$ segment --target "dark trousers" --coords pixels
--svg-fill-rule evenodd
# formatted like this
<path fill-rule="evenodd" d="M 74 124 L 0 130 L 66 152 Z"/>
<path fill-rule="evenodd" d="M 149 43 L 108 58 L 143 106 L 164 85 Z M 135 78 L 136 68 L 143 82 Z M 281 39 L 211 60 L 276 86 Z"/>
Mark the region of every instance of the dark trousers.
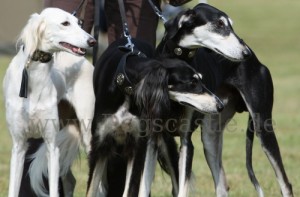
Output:
<path fill-rule="evenodd" d="M 124 0 L 125 7 L 127 20 L 128 25 L 130 33 L 132 37 L 140 39 L 147 42 L 155 48 L 156 38 L 156 31 L 158 23 L 158 18 L 147 0 Z M 123 33 L 122 23 L 119 9 L 118 0 L 106 0 L 104 5 L 105 9 L 105 14 L 107 19 L 108 31 L 108 40 L 110 44 L 115 40 L 121 37 Z M 157 0 L 152 1 L 158 6 L 160 2 Z"/>

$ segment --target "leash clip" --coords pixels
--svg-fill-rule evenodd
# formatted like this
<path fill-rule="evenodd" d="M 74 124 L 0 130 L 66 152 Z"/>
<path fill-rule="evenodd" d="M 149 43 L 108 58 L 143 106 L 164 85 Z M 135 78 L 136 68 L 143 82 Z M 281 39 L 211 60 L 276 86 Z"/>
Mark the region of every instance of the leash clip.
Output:
<path fill-rule="evenodd" d="M 131 39 L 131 35 L 129 33 L 127 26 L 126 27 L 124 31 L 124 36 L 127 40 L 127 43 L 125 45 L 126 48 L 130 49 L 131 53 L 132 51 L 133 53 L 134 45 Z"/>
<path fill-rule="evenodd" d="M 152 1 L 153 0 L 148 0 L 149 3 L 155 13 L 155 14 L 159 17 L 160 21 L 161 19 L 164 25 L 167 21 L 167 20 L 163 15 L 161 11 Z"/>
<path fill-rule="evenodd" d="M 155 8 L 153 8 L 156 14 L 159 18 L 159 19 L 163 20 L 162 21 L 164 25 L 167 21 L 167 20 L 163 15 L 161 11 L 155 6 L 153 7 Z"/>

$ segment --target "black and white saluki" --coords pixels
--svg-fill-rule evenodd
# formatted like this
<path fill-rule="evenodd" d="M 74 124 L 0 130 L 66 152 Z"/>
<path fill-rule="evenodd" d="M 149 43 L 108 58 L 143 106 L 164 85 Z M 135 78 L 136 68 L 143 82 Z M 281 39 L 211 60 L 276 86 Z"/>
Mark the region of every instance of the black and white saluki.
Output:
<path fill-rule="evenodd" d="M 188 157 L 193 158 L 190 154 L 192 147 L 190 139 L 186 138 L 191 118 L 191 111 L 196 110 L 206 113 L 216 113 L 224 108 L 220 100 L 208 91 L 201 82 L 200 75 L 184 61 L 168 59 L 152 59 L 141 55 L 140 51 L 125 52 L 117 48 L 126 44 L 126 39 L 113 42 L 100 58 L 95 66 L 94 79 L 94 88 L 96 99 L 94 118 L 92 124 L 92 135 L 91 152 L 89 158 L 90 171 L 87 192 L 87 196 L 106 196 L 109 185 L 107 185 L 107 176 L 108 160 L 117 152 L 126 156 L 127 164 L 125 186 L 122 197 L 134 196 L 149 197 L 159 147 L 166 146 L 163 136 L 166 131 L 173 131 L 175 127 L 181 127 L 180 131 L 185 157 L 180 163 L 183 172 L 187 167 L 185 162 Z M 150 58 L 153 54 L 153 49 L 145 43 L 134 39 L 133 42 L 137 48 Z M 186 176 L 184 171 L 181 176 Z M 118 147 L 122 147 L 119 152 Z"/>
<path fill-rule="evenodd" d="M 252 166 L 252 150 L 254 131 L 261 142 L 261 145 L 275 171 L 281 190 L 283 197 L 293 197 L 292 187 L 285 172 L 274 130 L 271 121 L 272 117 L 273 95 L 273 87 L 271 75 L 267 67 L 260 63 L 256 56 L 238 36 L 234 32 L 232 28 L 232 21 L 225 13 L 213 7 L 206 4 L 199 4 L 192 9 L 183 12 L 165 24 L 166 30 L 164 37 L 157 49 L 157 52 L 164 57 L 180 58 L 187 62 L 195 69 L 203 75 L 203 82 L 210 89 L 215 91 L 217 96 L 220 97 L 225 105 L 225 109 L 218 115 L 204 115 L 202 125 L 202 139 L 205 156 L 212 173 L 216 190 L 216 195 L 220 197 L 228 196 L 228 188 L 222 164 L 222 150 L 223 132 L 226 125 L 236 112 L 249 111 L 249 122 L 247 130 L 247 141 L 246 145 L 247 163 L 246 161 L 249 176 L 257 191 L 259 196 L 263 197 L 263 192 L 254 174 Z M 193 125 L 195 129 L 199 125 Z M 201 116 L 198 112 L 196 116 Z"/>
<path fill-rule="evenodd" d="M 74 107 L 78 117 L 83 118 L 86 114 L 90 119 L 93 114 L 93 109 L 85 108 L 84 100 L 86 95 L 82 95 L 82 88 L 88 89 L 92 87 L 92 83 L 89 83 L 89 75 L 93 70 L 92 66 L 82 57 L 75 57 L 85 55 L 86 49 L 92 46 L 96 43 L 95 39 L 90 35 L 80 28 L 78 19 L 72 15 L 60 9 L 54 8 L 47 8 L 39 14 L 33 14 L 22 31 L 19 40 L 22 45 L 19 50 L 18 54 L 12 60 L 6 72 L 3 85 L 4 90 L 7 124 L 13 141 L 10 172 L 9 197 L 15 197 L 19 196 L 19 189 L 22 176 L 25 153 L 28 147 L 27 142 L 27 138 L 43 138 L 47 148 L 43 161 L 36 166 L 39 168 L 44 168 L 48 169 L 49 175 L 49 186 L 50 196 L 54 197 L 58 197 L 58 181 L 60 170 L 59 160 L 61 151 L 67 152 L 69 147 L 65 147 L 63 151 L 58 145 L 59 138 L 58 136 L 64 132 L 60 132 L 59 121 L 59 112 L 58 105 L 61 100 L 68 101 Z M 65 68 L 61 64 L 54 68 L 54 59 L 61 58 L 56 52 L 68 52 L 79 62 L 75 63 L 71 57 L 69 61 L 64 62 Z M 90 132 L 83 131 L 82 136 L 88 149 L 90 141 Z M 72 132 L 74 129 L 65 129 L 65 132 Z M 39 175 L 38 179 L 42 179 L 42 174 Z M 92 100 L 88 99 L 87 101 L 94 101 L 92 96 Z M 86 74 L 81 75 L 80 71 Z M 71 62 L 69 66 L 67 62 Z"/>

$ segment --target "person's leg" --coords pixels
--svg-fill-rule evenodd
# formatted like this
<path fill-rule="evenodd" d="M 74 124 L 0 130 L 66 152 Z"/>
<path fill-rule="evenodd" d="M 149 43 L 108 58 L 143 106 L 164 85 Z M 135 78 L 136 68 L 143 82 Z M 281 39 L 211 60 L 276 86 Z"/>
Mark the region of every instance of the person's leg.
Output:
<path fill-rule="evenodd" d="M 87 3 L 85 8 L 84 19 L 83 17 L 84 22 L 83 24 L 83 28 L 86 32 L 91 33 L 92 27 L 93 29 L 94 21 L 94 12 L 95 14 L 94 8 L 95 10 L 94 4 L 94 0 L 87 0 Z"/>
<path fill-rule="evenodd" d="M 132 37 L 140 39 L 145 41 L 155 47 L 156 39 L 156 30 L 158 23 L 158 18 L 150 5 L 148 1 L 140 0 L 124 0 L 124 2 L 126 13 L 127 21 L 129 28 L 130 33 Z M 107 20 L 108 30 L 108 39 L 109 43 L 111 43 L 122 36 L 123 32 L 123 28 L 118 4 L 118 0 L 105 0 L 105 12 Z M 159 7 L 158 0 L 155 0 L 154 3 Z"/>

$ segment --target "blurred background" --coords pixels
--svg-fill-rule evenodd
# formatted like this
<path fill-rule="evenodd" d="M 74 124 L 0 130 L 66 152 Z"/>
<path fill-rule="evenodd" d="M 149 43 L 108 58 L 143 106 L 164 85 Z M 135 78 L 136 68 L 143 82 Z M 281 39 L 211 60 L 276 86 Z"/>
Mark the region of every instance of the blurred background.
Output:
<path fill-rule="evenodd" d="M 300 107 L 300 11 L 300 0 L 294 0 L 228 0 L 224 1 L 216 0 L 208 0 L 208 3 L 227 13 L 234 22 L 233 26 L 236 33 L 254 50 L 260 61 L 270 69 L 274 81 L 275 98 L 273 110 L 273 121 L 283 160 L 287 174 L 293 186 L 295 196 L 300 196 Z M 245 131 L 247 124 L 248 113 L 236 115 L 225 130 L 223 150 L 223 161 L 230 187 L 230 197 L 256 197 L 256 193 L 247 175 L 245 164 Z M 0 20 L 0 74 L 1 84 L 6 69 L 12 57 L 16 53 L 15 42 L 18 35 L 28 19 L 30 14 L 41 11 L 43 2 L 39 0 L 28 0 L 24 1 L 10 0 L 2 0 L 0 8 L 1 15 Z M 201 196 L 205 197 L 214 196 L 214 186 L 209 169 L 204 158 L 200 135 L 200 131 L 196 131 L 193 137 L 193 142 L 195 146 L 195 158 L 193 163 L 194 181 L 190 196 Z M 261 147 L 256 137 L 254 145 L 253 160 L 255 173 L 262 186 L 266 196 L 277 197 L 281 196 L 274 172 Z M 7 197 L 9 177 L 9 165 L 11 149 L 11 139 L 5 123 L 5 110 L 3 104 L 3 98 L 1 90 L 0 101 L 0 197 Z M 82 154 L 73 168 L 77 183 L 75 197 L 81 197 L 85 195 L 87 176 L 87 168 L 86 155 Z M 153 186 L 152 197 L 170 197 L 171 184 L 168 176 L 158 168 Z M 199 1 L 194 0 L 182 9 L 194 6 Z M 158 35 L 162 34 L 163 30 L 161 26 L 158 31 Z"/>

